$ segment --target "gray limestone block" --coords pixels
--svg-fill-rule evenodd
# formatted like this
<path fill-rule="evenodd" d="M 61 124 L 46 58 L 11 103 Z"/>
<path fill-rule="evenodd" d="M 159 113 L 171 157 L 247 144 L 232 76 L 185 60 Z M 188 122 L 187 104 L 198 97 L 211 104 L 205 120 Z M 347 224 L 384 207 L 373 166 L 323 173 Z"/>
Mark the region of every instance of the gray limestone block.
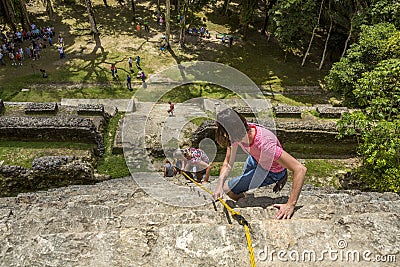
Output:
<path fill-rule="evenodd" d="M 306 108 L 307 107 L 297 106 L 280 105 L 278 106 L 273 107 L 273 110 L 276 116 L 276 117 L 281 118 L 279 117 L 297 118 L 301 118 L 302 113 Z"/>
<path fill-rule="evenodd" d="M 102 104 L 79 104 L 77 108 L 77 113 L 80 115 L 96 115 L 105 116 L 104 105 Z"/>
<path fill-rule="evenodd" d="M 320 106 L 316 108 L 316 109 L 319 114 L 320 117 L 323 118 L 340 118 L 344 112 L 349 112 L 349 111 L 347 107 L 334 107 L 324 106 Z"/>
<path fill-rule="evenodd" d="M 2 165 L 4 166 L 0 166 L 0 197 L 13 196 L 21 192 L 27 191 L 31 186 L 30 179 L 29 181 L 28 177 L 30 173 L 30 170 L 20 166 Z"/>
<path fill-rule="evenodd" d="M 26 104 L 24 109 L 26 114 L 53 114 L 57 113 L 58 109 L 58 104 L 49 102 L 47 103 L 37 103 L 31 102 L 33 103 L 28 103 Z"/>
<path fill-rule="evenodd" d="M 246 117 L 255 117 L 257 115 L 257 111 L 256 110 L 251 108 L 252 107 L 244 106 L 246 107 L 240 106 L 236 106 L 238 107 L 234 107 L 232 108 L 240 114 Z"/>

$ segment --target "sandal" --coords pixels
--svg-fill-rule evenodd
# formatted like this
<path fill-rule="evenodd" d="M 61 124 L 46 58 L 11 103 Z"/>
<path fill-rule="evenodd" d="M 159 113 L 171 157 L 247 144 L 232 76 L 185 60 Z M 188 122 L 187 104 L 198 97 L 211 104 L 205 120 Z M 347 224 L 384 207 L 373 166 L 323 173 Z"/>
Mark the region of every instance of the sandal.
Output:
<path fill-rule="evenodd" d="M 280 192 L 283 188 L 285 185 L 287 181 L 288 176 L 287 173 L 286 173 L 284 177 L 280 180 L 277 182 L 273 188 L 273 192 L 276 193 Z"/>

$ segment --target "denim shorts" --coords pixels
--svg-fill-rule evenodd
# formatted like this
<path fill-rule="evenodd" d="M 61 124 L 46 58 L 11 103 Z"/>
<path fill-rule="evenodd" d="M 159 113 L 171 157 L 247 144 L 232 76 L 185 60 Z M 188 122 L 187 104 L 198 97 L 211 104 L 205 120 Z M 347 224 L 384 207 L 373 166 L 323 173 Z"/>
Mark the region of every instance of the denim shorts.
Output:
<path fill-rule="evenodd" d="M 249 155 L 247 159 L 241 176 L 233 178 L 228 181 L 228 186 L 231 191 L 236 194 L 240 194 L 240 193 L 248 191 L 248 190 L 270 185 L 275 183 L 279 181 L 284 178 L 287 173 L 286 169 L 278 173 L 274 173 L 274 172 L 263 169 L 252 156 Z"/>

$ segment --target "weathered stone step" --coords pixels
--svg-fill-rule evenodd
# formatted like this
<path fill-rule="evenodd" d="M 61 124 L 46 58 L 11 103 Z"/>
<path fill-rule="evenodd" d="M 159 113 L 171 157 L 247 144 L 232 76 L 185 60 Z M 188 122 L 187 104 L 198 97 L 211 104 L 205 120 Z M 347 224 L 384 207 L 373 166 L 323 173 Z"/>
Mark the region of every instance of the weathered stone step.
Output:
<path fill-rule="evenodd" d="M 140 188 L 132 178 L 127 178 L 108 181 L 100 183 L 96 185 L 72 186 L 41 192 L 21 194 L 16 198 L 0 198 L 0 206 L 13 206 L 25 203 L 30 205 L 44 203 L 54 203 L 66 201 L 73 203 L 75 202 L 85 204 L 89 203 L 94 204 L 99 204 L 105 202 L 112 204 L 127 203 L 136 204 L 141 201 L 152 203 L 156 201 L 141 190 L 149 187 L 153 187 L 162 191 L 166 182 L 155 177 L 156 180 L 149 179 L 146 186 L 146 181 L 150 176 L 144 178 Z M 342 191 L 322 189 L 315 188 L 305 185 L 299 201 L 299 205 L 305 204 L 310 205 L 330 205 L 338 208 L 346 204 L 364 204 L 359 206 L 361 208 L 367 204 L 374 206 L 381 205 L 384 209 L 386 203 L 398 203 L 400 199 L 399 195 L 392 193 L 385 193 L 383 194 L 371 192 L 347 191 Z M 273 194 L 270 187 L 251 191 L 246 194 L 246 198 L 242 199 L 237 203 L 236 207 L 266 207 L 276 203 L 285 203 L 291 187 L 289 183 L 280 194 Z M 209 199 L 205 203 L 211 198 L 208 194 L 192 184 L 188 186 L 178 186 L 177 189 L 185 191 L 179 191 L 163 192 L 167 197 L 169 194 L 174 195 L 184 192 L 180 197 L 189 199 L 197 197 Z M 207 186 L 210 190 L 214 190 L 215 182 Z M 169 206 L 164 203 L 160 203 L 161 206 Z"/>
<path fill-rule="evenodd" d="M 52 234 L 42 234 L 32 233 L 32 237 L 27 239 L 18 235 L 8 235 L 3 248 L 5 252 L 0 266 L 17 266 L 21 265 L 40 266 L 183 266 L 249 266 L 249 255 L 243 229 L 237 225 L 215 225 L 207 223 L 193 223 L 189 224 L 170 224 L 165 226 L 149 225 L 145 227 L 120 228 L 115 230 L 86 232 L 80 233 L 71 232 Z M 385 219 L 378 214 L 374 216 L 367 215 L 356 218 L 346 224 L 334 224 L 314 219 L 302 220 L 280 221 L 271 220 L 252 224 L 252 238 L 257 266 L 284 266 L 298 266 L 299 262 L 305 264 L 299 266 L 342 266 L 342 262 L 347 266 L 376 266 L 374 262 L 369 262 L 365 260 L 357 260 L 357 255 L 361 257 L 365 251 L 369 251 L 368 258 L 378 255 L 399 255 L 399 246 L 388 243 L 381 236 L 390 234 L 399 235 L 398 228 L 393 234 L 394 227 L 398 227 L 399 219 L 394 215 L 389 215 L 397 225 L 387 225 Z M 349 229 L 358 226 L 367 229 L 359 233 L 349 234 Z M 386 262 L 384 266 L 396 266 L 396 262 Z M 288 260 L 290 256 L 299 257 L 297 262 Z M 325 260 L 319 262 L 313 261 L 313 256 Z M 287 252 L 280 255 L 280 261 L 277 254 L 279 250 Z M 333 255 L 350 258 L 331 258 Z M 24 251 L 24 256 L 20 257 L 19 251 Z M 19 250 L 9 249 L 17 245 Z M 335 252 L 337 254 L 328 254 L 327 250 Z M 302 256 L 312 258 L 304 258 L 301 262 Z"/>
<path fill-rule="evenodd" d="M 39 234 L 46 234 L 68 232 L 104 231 L 119 228 L 126 228 L 152 225 L 163 226 L 171 224 L 181 224 L 204 223 L 222 225 L 230 223 L 237 224 L 230 216 L 226 217 L 221 205 L 217 203 L 217 211 L 214 211 L 212 204 L 191 209 L 170 206 L 152 202 L 153 201 L 143 201 L 119 204 L 105 202 L 103 205 L 95 205 L 87 202 L 47 203 L 32 205 L 25 205 L 17 207 L 0 207 L 0 225 L 6 225 L 14 231 L 24 234 L 28 234 L 32 231 Z M 310 219 L 324 221 L 330 221 L 334 224 L 352 220 L 361 216 L 373 216 L 377 214 L 387 216 L 391 214 L 398 216 L 398 211 L 400 207 L 400 201 L 372 205 L 367 203 L 353 204 L 345 204 L 339 207 L 328 205 L 298 205 L 292 221 L 306 221 Z M 277 210 L 271 206 L 265 208 L 255 206 L 243 208 L 236 208 L 247 220 L 251 225 L 273 220 Z M 19 226 L 29 224 L 29 228 L 21 228 Z M 34 221 L 28 218 L 35 218 Z"/>
<path fill-rule="evenodd" d="M 249 258 L 243 228 L 234 221 L 229 224 L 219 203 L 217 213 L 210 203 L 192 208 L 183 208 L 156 201 L 148 195 L 129 177 L 87 186 L 74 186 L 43 192 L 20 194 L 17 198 L 0 198 L 0 266 L 183 266 L 249 266 Z M 328 254 L 321 254 L 327 250 L 348 253 L 370 251 L 370 256 L 385 255 L 400 256 L 400 217 L 398 212 L 400 205 L 399 195 L 387 193 L 383 194 L 352 191 L 339 191 L 331 189 L 320 189 L 305 185 L 293 220 L 273 221 L 276 210 L 270 204 L 285 201 L 290 184 L 279 194 L 271 194 L 271 188 L 252 190 L 246 198 L 237 202 L 236 207 L 251 224 L 253 242 L 258 266 L 377 266 L 375 261 L 331 261 Z M 291 251 L 306 252 L 312 251 L 327 258 L 323 261 L 278 261 L 277 254 L 280 249 L 286 251 L 286 260 Z M 198 192 L 188 191 L 194 200 Z M 383 266 L 397 266 L 392 262 L 385 262 Z M 271 261 L 271 251 L 275 251 L 275 258 Z M 152 178 L 144 173 L 143 179 Z"/>

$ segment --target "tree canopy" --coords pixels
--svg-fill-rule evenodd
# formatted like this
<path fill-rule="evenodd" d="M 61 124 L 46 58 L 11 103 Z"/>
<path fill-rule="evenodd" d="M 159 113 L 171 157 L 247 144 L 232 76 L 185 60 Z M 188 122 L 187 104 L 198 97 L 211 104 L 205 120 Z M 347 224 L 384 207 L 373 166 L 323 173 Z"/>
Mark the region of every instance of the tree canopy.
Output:
<path fill-rule="evenodd" d="M 380 23 L 372 26 L 363 26 L 358 42 L 352 45 L 346 56 L 334 64 L 327 78 L 327 82 L 330 89 L 343 94 L 345 100 L 348 104 L 363 109 L 347 115 L 339 122 L 340 135 L 359 134 L 360 138 L 359 152 L 364 164 L 359 168 L 359 173 L 365 186 L 370 189 L 381 191 L 389 191 L 400 192 L 400 72 L 399 41 L 400 31 L 396 29 L 395 25 L 388 23 Z"/>
<path fill-rule="evenodd" d="M 355 43 L 347 51 L 346 55 L 333 65 L 326 79 L 329 89 L 341 95 L 347 105 L 358 107 L 365 107 L 365 102 L 361 102 L 357 101 L 353 91 L 363 74 L 372 70 L 376 67 L 378 63 L 397 55 L 398 51 L 398 42 L 395 38 L 399 32 L 393 24 L 387 23 L 380 23 L 372 26 L 362 26 L 360 35 L 357 43 Z"/>

